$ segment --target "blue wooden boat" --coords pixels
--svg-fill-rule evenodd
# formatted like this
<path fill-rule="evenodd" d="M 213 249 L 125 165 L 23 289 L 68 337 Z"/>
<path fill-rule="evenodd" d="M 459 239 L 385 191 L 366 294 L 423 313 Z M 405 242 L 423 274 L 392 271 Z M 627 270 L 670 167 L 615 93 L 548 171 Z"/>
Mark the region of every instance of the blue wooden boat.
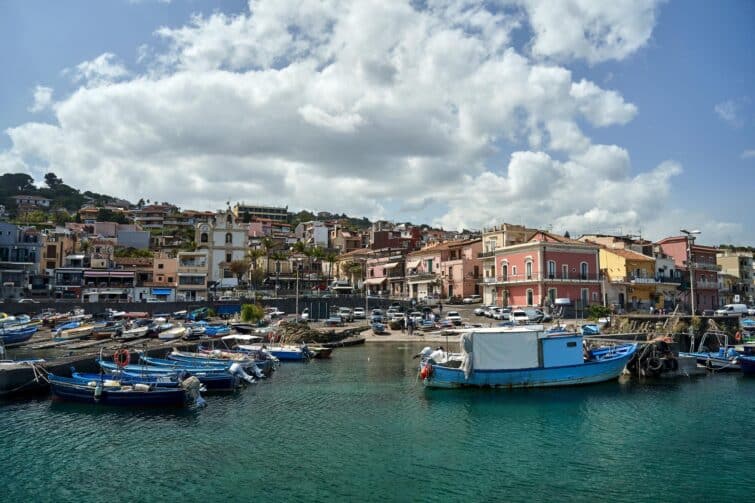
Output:
<path fill-rule="evenodd" d="M 420 366 L 420 375 L 425 386 L 432 388 L 486 387 L 502 387 L 509 388 L 577 385 L 607 381 L 618 377 L 636 350 L 637 344 L 623 344 L 593 351 L 584 351 L 582 334 L 547 334 L 541 326 L 510 328 L 494 328 L 469 330 L 461 334 L 460 345 L 462 352 L 458 354 L 446 354 L 438 361 L 429 352 L 423 351 Z"/>
<path fill-rule="evenodd" d="M 306 346 L 280 345 L 273 345 L 269 346 L 263 345 L 246 345 L 240 344 L 236 347 L 241 351 L 256 352 L 266 352 L 281 361 L 307 361 L 313 356 Z"/>
<path fill-rule="evenodd" d="M 134 365 L 128 365 L 120 369 L 112 362 L 101 360 L 96 360 L 101 368 L 110 372 L 120 372 L 129 377 L 154 378 L 161 377 L 185 375 L 191 375 L 197 377 L 201 384 L 205 385 L 208 390 L 219 391 L 234 390 L 239 387 L 242 381 L 242 376 L 238 373 L 232 373 L 224 369 L 199 369 L 195 368 L 188 370 L 181 368 L 162 366 Z"/>
<path fill-rule="evenodd" d="M 195 364 L 220 365 L 231 365 L 235 363 L 241 365 L 244 370 L 253 372 L 255 376 L 260 378 L 265 376 L 257 360 L 252 357 L 248 357 L 242 354 L 236 354 L 234 358 L 213 357 L 212 353 L 208 354 L 192 353 L 175 350 L 167 356 L 168 360 L 179 362 L 185 365 L 191 366 Z M 260 363 L 264 365 L 267 361 L 261 361 Z"/>
<path fill-rule="evenodd" d="M 9 347 L 23 343 L 29 340 L 37 330 L 37 326 L 23 326 L 15 328 L 9 328 L 0 330 L 0 341 L 4 346 Z"/>
<path fill-rule="evenodd" d="M 600 333 L 600 328 L 598 324 L 590 323 L 589 324 L 585 324 L 581 326 L 581 331 L 583 335 L 599 335 Z"/>
<path fill-rule="evenodd" d="M 152 386 L 174 388 L 180 386 L 180 382 L 178 375 L 142 376 L 128 375 L 121 372 L 109 373 L 80 373 L 72 370 L 72 378 L 84 383 L 89 383 L 95 381 L 114 382 L 118 382 L 122 385 L 145 384 Z"/>
<path fill-rule="evenodd" d="M 224 336 L 230 334 L 230 327 L 227 325 L 207 325 L 204 330 L 204 335 L 210 337 L 219 337 Z"/>
<path fill-rule="evenodd" d="M 696 359 L 698 366 L 703 366 L 709 370 L 714 371 L 736 371 L 740 370 L 740 364 L 739 359 L 741 355 L 732 347 L 728 343 L 728 335 L 722 332 L 716 331 L 708 331 L 702 336 L 696 352 L 692 350 L 694 346 L 694 339 L 691 343 L 691 352 L 680 352 L 679 355 L 685 357 L 693 357 Z M 710 339 L 716 339 L 712 345 L 713 349 L 718 346 L 718 351 L 711 351 L 706 343 Z"/>
<path fill-rule="evenodd" d="M 83 323 L 80 321 L 71 321 L 55 326 L 52 332 L 56 335 L 60 334 L 62 331 L 80 327 L 79 326 Z"/>
<path fill-rule="evenodd" d="M 741 355 L 739 358 L 739 364 L 743 374 L 748 375 L 755 375 L 755 356 L 751 356 Z"/>
<path fill-rule="evenodd" d="M 205 402 L 201 397 L 199 380 L 191 377 L 183 381 L 180 387 L 175 388 L 155 387 L 145 384 L 124 385 L 119 383 L 108 387 L 103 380 L 83 383 L 78 379 L 48 374 L 48 378 L 52 392 L 53 399 L 96 404 L 138 407 L 143 406 L 178 407 L 189 405 L 201 405 Z"/>

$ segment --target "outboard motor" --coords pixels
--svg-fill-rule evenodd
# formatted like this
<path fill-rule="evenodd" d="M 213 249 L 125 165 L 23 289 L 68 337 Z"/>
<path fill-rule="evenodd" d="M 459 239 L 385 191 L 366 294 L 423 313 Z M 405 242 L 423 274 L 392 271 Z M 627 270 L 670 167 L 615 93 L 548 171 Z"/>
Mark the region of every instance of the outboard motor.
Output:
<path fill-rule="evenodd" d="M 196 406 L 202 406 L 207 405 L 205 401 L 201 396 L 201 391 L 202 386 L 198 378 L 194 376 L 191 376 L 181 381 L 181 386 L 186 392 L 189 398 L 194 404 Z"/>
<path fill-rule="evenodd" d="M 237 375 L 246 382 L 250 384 L 254 383 L 255 379 L 244 371 L 242 367 L 239 363 L 234 363 L 229 367 L 229 372 L 233 375 Z"/>

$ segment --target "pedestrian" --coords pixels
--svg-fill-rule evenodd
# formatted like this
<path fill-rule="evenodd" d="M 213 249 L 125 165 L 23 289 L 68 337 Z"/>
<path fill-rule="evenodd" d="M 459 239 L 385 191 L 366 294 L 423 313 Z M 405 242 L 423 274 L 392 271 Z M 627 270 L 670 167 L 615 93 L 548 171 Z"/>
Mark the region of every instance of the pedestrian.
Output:
<path fill-rule="evenodd" d="M 411 336 L 413 335 L 414 323 L 414 322 L 412 318 L 409 318 L 408 323 L 408 335 Z"/>
<path fill-rule="evenodd" d="M 401 325 L 401 330 L 402 334 L 405 333 L 407 326 L 407 317 L 408 316 L 404 315 Z"/>
<path fill-rule="evenodd" d="M 650 315 L 653 315 L 654 313 L 654 306 L 651 304 L 649 309 Z"/>
<path fill-rule="evenodd" d="M 439 302 L 439 311 L 440 315 L 442 315 L 443 307 L 442 302 Z"/>

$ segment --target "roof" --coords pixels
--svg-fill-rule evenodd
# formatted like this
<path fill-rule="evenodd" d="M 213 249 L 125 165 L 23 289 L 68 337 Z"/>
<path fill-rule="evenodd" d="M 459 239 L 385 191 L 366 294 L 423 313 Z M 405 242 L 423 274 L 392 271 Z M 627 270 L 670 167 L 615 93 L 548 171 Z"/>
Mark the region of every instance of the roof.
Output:
<path fill-rule="evenodd" d="M 652 257 L 647 256 L 634 251 L 620 248 L 612 249 L 613 248 L 601 247 L 606 251 L 614 254 L 624 258 L 628 260 L 643 261 L 653 261 L 656 260 Z"/>
<path fill-rule="evenodd" d="M 119 265 L 126 266 L 151 266 L 153 263 L 153 259 L 145 257 L 114 257 L 114 263 Z"/>
<path fill-rule="evenodd" d="M 481 237 L 476 239 L 458 240 L 446 241 L 432 244 L 420 250 L 409 253 L 407 256 L 421 256 L 430 253 L 435 253 L 440 251 L 444 251 L 473 244 L 482 241 Z"/>

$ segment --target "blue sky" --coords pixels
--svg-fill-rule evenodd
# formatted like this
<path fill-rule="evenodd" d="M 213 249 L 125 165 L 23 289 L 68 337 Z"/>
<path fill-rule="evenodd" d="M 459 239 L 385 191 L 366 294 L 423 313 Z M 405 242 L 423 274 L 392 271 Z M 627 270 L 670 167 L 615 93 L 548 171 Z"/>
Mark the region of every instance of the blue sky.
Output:
<path fill-rule="evenodd" d="M 701 242 L 755 244 L 753 189 L 755 170 L 755 57 L 755 3 L 747 1 L 616 2 L 619 7 L 574 4 L 586 11 L 571 19 L 545 12 L 537 0 L 513 0 L 504 7 L 480 11 L 505 15 L 495 20 L 491 32 L 474 20 L 458 21 L 458 11 L 429 13 L 394 9 L 370 11 L 357 2 L 287 10 L 283 2 L 216 1 L 10 1 L 0 2 L 0 63 L 6 76 L 0 83 L 0 171 L 26 171 L 38 178 L 49 168 L 78 187 L 136 198 L 141 195 L 201 209 L 220 207 L 225 200 L 255 201 L 444 225 L 480 227 L 505 220 L 575 232 L 640 232 L 654 239 L 677 232 L 680 227 L 701 227 Z M 566 30 L 583 18 L 615 29 L 626 38 L 611 52 L 610 41 L 548 40 L 537 26 Z M 459 41 L 442 49 L 460 24 L 470 39 L 469 54 L 479 59 L 471 70 L 463 68 L 465 57 L 454 58 Z M 570 82 L 542 80 L 547 96 L 536 94 L 541 67 L 570 71 Z M 588 102 L 574 98 L 574 86 L 584 79 L 592 90 Z M 52 89 L 51 98 L 34 108 L 36 86 Z M 556 139 L 555 123 L 580 131 Z M 134 107 L 156 95 L 154 107 Z M 552 111 L 573 97 L 575 101 L 563 110 Z M 363 37 L 371 24 L 384 27 Z M 150 176 L 166 178 L 173 180 L 147 183 Z M 336 78 L 321 71 L 329 66 Z"/>

